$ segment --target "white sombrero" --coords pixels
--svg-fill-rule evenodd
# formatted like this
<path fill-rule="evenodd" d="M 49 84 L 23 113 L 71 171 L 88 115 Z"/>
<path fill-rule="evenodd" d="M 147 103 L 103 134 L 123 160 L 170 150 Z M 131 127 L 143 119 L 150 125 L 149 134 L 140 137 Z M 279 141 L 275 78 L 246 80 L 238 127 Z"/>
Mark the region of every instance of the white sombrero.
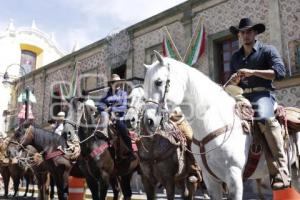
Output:
<path fill-rule="evenodd" d="M 64 120 L 65 118 L 65 112 L 62 112 L 62 111 L 57 114 L 57 119 L 60 120 Z"/>
<path fill-rule="evenodd" d="M 92 108 L 94 112 L 95 111 L 97 110 L 97 106 L 96 108 L 94 101 L 91 99 L 89 99 L 85 101 L 85 105 L 86 105 Z"/>

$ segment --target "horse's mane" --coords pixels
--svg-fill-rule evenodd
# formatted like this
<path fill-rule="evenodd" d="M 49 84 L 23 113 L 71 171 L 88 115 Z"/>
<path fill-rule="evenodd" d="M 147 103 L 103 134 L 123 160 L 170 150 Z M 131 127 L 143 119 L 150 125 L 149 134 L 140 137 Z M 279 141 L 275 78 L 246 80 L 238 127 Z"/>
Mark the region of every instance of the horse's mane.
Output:
<path fill-rule="evenodd" d="M 138 84 L 134 86 L 133 89 L 141 87 L 142 88 L 144 88 L 143 84 Z"/>
<path fill-rule="evenodd" d="M 45 148 L 47 146 L 52 144 L 53 145 L 58 146 L 60 145 L 65 146 L 65 141 L 64 137 L 47 130 L 44 129 L 40 127 L 34 126 L 33 125 L 34 129 L 34 139 L 36 144 Z"/>

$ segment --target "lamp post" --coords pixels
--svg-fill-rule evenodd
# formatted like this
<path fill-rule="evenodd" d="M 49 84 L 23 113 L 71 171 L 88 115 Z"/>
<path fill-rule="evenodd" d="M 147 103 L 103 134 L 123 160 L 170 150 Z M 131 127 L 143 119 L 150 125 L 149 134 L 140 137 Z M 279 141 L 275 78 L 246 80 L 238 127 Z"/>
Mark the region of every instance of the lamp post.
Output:
<path fill-rule="evenodd" d="M 2 84 L 5 86 L 9 85 L 13 85 L 13 81 L 15 80 L 9 80 L 11 79 L 8 73 L 9 68 L 10 68 L 17 65 L 21 70 L 22 72 L 21 76 L 25 76 L 26 74 L 26 70 L 21 65 L 17 64 L 11 64 L 9 65 L 8 65 L 5 72 L 3 76 L 3 79 Z M 29 87 L 26 87 L 25 90 L 25 98 L 21 98 L 24 99 L 25 107 L 25 120 L 29 119 L 28 118 L 29 110 Z"/>

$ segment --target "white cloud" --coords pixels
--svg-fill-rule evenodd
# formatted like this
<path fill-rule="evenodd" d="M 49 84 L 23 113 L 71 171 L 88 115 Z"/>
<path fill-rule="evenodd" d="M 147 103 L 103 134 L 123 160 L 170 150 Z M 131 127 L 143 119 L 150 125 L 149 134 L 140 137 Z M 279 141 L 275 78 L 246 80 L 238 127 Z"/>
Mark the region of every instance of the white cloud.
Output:
<path fill-rule="evenodd" d="M 73 30 L 66 30 L 66 39 L 65 44 L 68 40 L 70 42 L 69 46 L 78 41 L 82 47 L 88 44 L 96 41 L 104 37 L 112 32 L 123 29 L 133 24 L 150 17 L 187 0 L 150 0 L 108 0 L 88 0 L 90 1 L 82 0 L 66 0 L 62 2 L 66 6 L 72 7 L 74 10 L 78 11 L 78 14 L 84 18 L 85 22 L 84 27 Z M 111 18 L 111 24 L 106 22 Z"/>
<path fill-rule="evenodd" d="M 2 21 L 4 20 L 3 17 L 0 21 L 0 32 L 2 32 L 6 30 L 9 24 L 9 21 Z"/>
<path fill-rule="evenodd" d="M 104 37 L 113 32 L 123 29 L 140 21 L 150 17 L 187 0 L 109 0 L 62 0 L 64 1 L 57 0 L 59 5 L 67 10 L 71 10 L 71 15 L 75 14 L 76 16 L 80 16 L 81 19 L 79 24 L 74 23 L 70 24 L 67 20 L 57 22 L 63 25 L 63 30 L 61 26 L 56 27 L 54 26 L 50 27 L 45 24 L 54 24 L 41 21 L 37 21 L 37 27 L 49 34 L 54 31 L 58 46 L 62 47 L 68 52 L 72 49 L 74 44 L 78 42 L 81 48 Z M 0 32 L 5 30 L 9 24 L 9 20 L 6 18 L 0 20 Z M 37 13 L 28 13 L 28 18 L 37 19 Z M 15 15 L 15 22 L 19 22 L 23 20 L 17 18 L 18 15 Z M 68 15 L 67 11 L 64 15 Z M 51 20 L 50 16 L 47 20 Z M 19 27 L 16 23 L 16 28 Z M 2 21 L 7 19 L 8 21 Z"/>
<path fill-rule="evenodd" d="M 84 0 L 66 0 L 65 2 L 78 9 L 80 12 L 88 17 L 96 18 L 101 17 L 107 16 L 108 17 L 112 17 L 121 21 L 125 23 L 135 23 L 146 18 L 150 17 L 163 11 L 185 1 L 186 0 L 150 0 L 152 1 L 146 0 L 111 0 L 107 1 L 101 0 L 89 0 L 88 3 Z"/>
<path fill-rule="evenodd" d="M 79 47 L 81 48 L 95 41 L 93 41 L 89 33 L 90 32 L 87 32 L 86 28 L 79 29 L 69 29 L 66 31 L 60 33 L 61 35 L 65 35 L 59 39 L 63 46 L 64 46 L 67 48 L 67 52 L 70 52 L 75 44 L 76 43 L 78 43 Z"/>

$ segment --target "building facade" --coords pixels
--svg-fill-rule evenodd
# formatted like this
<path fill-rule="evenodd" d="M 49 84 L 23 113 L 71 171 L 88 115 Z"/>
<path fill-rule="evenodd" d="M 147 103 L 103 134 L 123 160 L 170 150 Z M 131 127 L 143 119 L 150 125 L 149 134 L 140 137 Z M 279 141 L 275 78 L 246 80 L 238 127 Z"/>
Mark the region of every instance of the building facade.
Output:
<path fill-rule="evenodd" d="M 6 71 L 11 81 L 18 80 L 17 83 L 16 91 L 10 90 L 13 89 L 2 84 L 0 84 L 1 97 L 0 112 L 0 132 L 5 133 L 8 129 L 8 123 L 10 122 L 10 118 L 15 118 L 19 107 L 16 107 L 16 102 L 11 102 L 11 94 L 22 91 L 26 81 L 25 74 L 29 74 L 33 71 L 58 59 L 64 56 L 65 53 L 60 49 L 58 47 L 52 35 L 47 34 L 37 28 L 33 20 L 31 27 L 21 27 L 15 28 L 13 21 L 11 20 L 6 30 L 0 32 L 0 52 L 1 56 L 0 65 L 0 75 L 1 83 L 4 79 L 4 75 Z M 32 88 L 35 86 L 31 85 L 28 87 Z M 24 78 L 17 79 L 22 76 Z M 15 109 L 8 109 L 13 107 Z"/>
<path fill-rule="evenodd" d="M 206 45 L 204 54 L 193 67 L 201 71 L 219 83 L 223 83 L 228 78 L 229 62 L 232 53 L 239 48 L 239 41 L 231 35 L 228 29 L 231 25 L 238 25 L 240 18 L 249 17 L 254 21 L 264 23 L 266 27 L 266 32 L 258 36 L 258 40 L 275 45 L 283 57 L 288 72 L 287 79 L 275 83 L 277 88 L 276 93 L 279 103 L 288 106 L 295 106 L 300 107 L 300 15 L 300 0 L 294 0 L 190 0 L 125 29 L 119 33 L 111 35 L 79 50 L 26 75 L 26 85 L 30 85 L 34 90 L 38 103 L 33 106 L 33 111 L 37 124 L 43 124 L 60 110 L 59 90 L 58 83 L 62 81 L 71 81 L 75 65 L 79 69 L 81 76 L 79 86 L 83 89 L 92 89 L 103 85 L 111 73 L 118 73 L 124 78 L 138 77 L 143 78 L 145 74 L 144 63 L 149 64 L 154 61 L 153 50 L 162 51 L 162 43 L 165 33 L 162 28 L 166 26 L 178 49 L 180 54 L 184 55 L 200 16 L 204 19 L 204 24 L 206 31 Z"/>

